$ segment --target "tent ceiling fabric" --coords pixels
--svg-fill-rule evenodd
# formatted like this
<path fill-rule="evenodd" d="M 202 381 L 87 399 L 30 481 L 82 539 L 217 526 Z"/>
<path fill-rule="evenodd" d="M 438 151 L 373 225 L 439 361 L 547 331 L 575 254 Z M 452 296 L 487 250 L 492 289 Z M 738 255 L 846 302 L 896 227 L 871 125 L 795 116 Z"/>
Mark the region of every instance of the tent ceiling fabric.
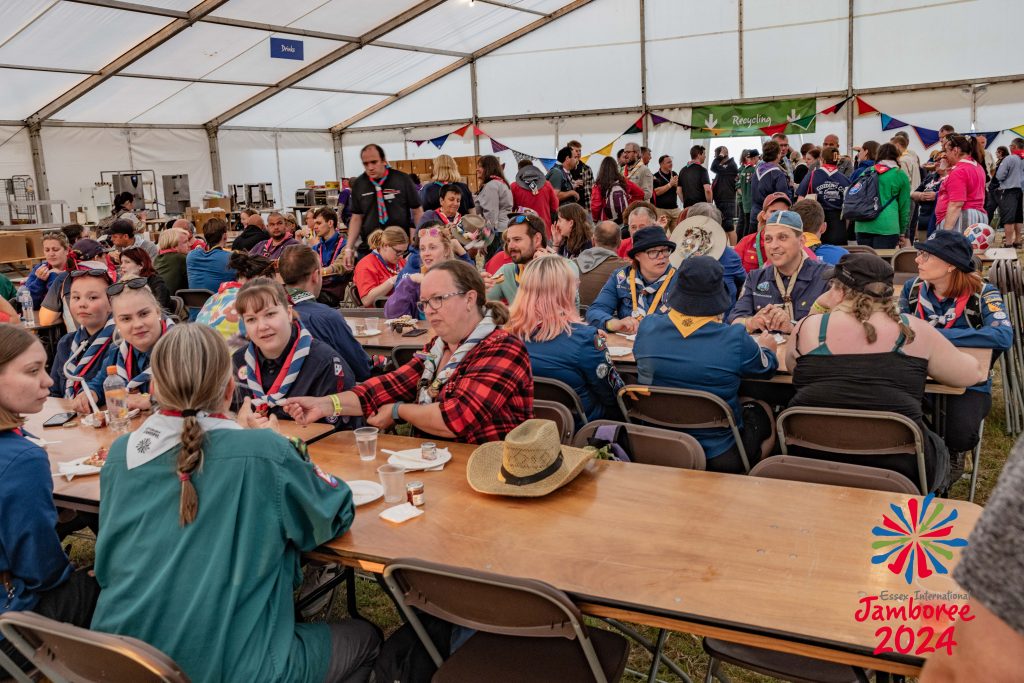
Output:
<path fill-rule="evenodd" d="M 401 125 L 474 117 L 473 85 L 467 64 L 476 60 L 476 115 L 487 118 L 609 109 L 676 106 L 685 103 L 843 91 L 847 88 L 898 90 L 903 84 L 1024 77 L 1024 50 L 1006 50 L 1000 40 L 960 43 L 962 49 L 903 51 L 898 59 L 876 45 L 929 45 L 935 25 L 970 25 L 982 17 L 1006 16 L 1016 6 L 1007 0 L 854 0 L 852 82 L 848 84 L 849 0 L 724 0 L 708 3 L 644 0 L 647 97 L 641 91 L 640 0 L 590 0 L 578 8 L 571 0 L 383 0 L 232 0 L 203 3 L 206 15 L 196 12 L 201 0 L 8 0 L 0 3 L 0 96 L 0 121 L 26 120 L 38 111 L 42 119 L 75 123 L 307 128 L 316 130 Z M 303 59 L 271 59 L 271 38 L 302 41 Z M 567 8 L 574 10 L 508 42 L 508 38 Z M 793 63 L 792 51 L 778 46 L 794 46 L 812 57 Z"/>

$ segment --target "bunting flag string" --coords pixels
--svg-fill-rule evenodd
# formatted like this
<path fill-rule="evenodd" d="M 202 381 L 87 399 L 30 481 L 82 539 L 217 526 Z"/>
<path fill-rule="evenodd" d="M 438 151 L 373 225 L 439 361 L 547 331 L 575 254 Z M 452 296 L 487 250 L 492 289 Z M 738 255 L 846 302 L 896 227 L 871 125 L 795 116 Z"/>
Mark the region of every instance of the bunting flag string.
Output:
<path fill-rule="evenodd" d="M 888 115 L 880 112 L 882 126 L 882 130 L 886 131 L 905 127 L 909 124 Z"/>
<path fill-rule="evenodd" d="M 853 97 L 851 96 L 847 96 L 839 102 L 819 112 L 819 114 L 826 115 L 830 115 L 839 113 L 842 109 Z"/>
<path fill-rule="evenodd" d="M 494 138 L 490 138 L 492 153 L 496 154 L 502 151 L 510 150 L 509 148 L 495 139 Z"/>
<path fill-rule="evenodd" d="M 632 124 L 623 134 L 623 135 L 639 133 L 643 131 L 644 123 L 644 116 L 641 116 L 637 121 Z"/>
<path fill-rule="evenodd" d="M 856 98 L 857 108 L 857 112 L 858 116 L 870 113 L 879 112 L 876 108 L 869 104 L 864 100 L 858 96 Z"/>
<path fill-rule="evenodd" d="M 439 149 L 442 147 L 447 140 L 450 134 L 447 134 L 428 140 L 433 144 Z"/>
<path fill-rule="evenodd" d="M 469 128 L 471 124 L 467 124 L 452 132 L 451 134 L 460 136 L 464 137 L 466 132 Z"/>
<path fill-rule="evenodd" d="M 917 126 L 911 126 L 919 138 L 922 144 L 926 149 L 936 144 L 939 140 L 939 131 Z"/>
<path fill-rule="evenodd" d="M 545 171 L 550 171 L 553 166 L 557 163 L 557 159 L 547 158 L 540 158 L 539 160 L 544 167 Z"/>
<path fill-rule="evenodd" d="M 1024 123 L 1022 125 L 1008 129 L 1012 132 L 1019 136 L 1024 137 Z"/>

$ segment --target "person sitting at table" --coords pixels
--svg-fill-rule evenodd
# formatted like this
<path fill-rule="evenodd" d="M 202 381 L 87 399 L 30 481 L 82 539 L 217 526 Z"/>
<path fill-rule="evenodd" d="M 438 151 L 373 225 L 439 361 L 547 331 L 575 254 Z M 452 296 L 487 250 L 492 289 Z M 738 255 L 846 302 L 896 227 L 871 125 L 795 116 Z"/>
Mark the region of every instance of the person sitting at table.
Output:
<path fill-rule="evenodd" d="M 365 381 L 371 375 L 371 361 L 361 344 L 356 340 L 341 311 L 318 302 L 316 298 L 320 291 L 323 279 L 319 260 L 314 252 L 306 246 L 299 244 L 284 248 L 278 263 L 278 271 L 291 299 L 293 308 L 302 323 L 314 338 L 327 343 L 341 358 L 345 365 L 346 377 L 356 381 Z"/>
<path fill-rule="evenodd" d="M 72 331 L 77 327 L 68 305 L 70 294 L 71 278 L 64 277 L 48 289 L 36 316 L 37 324 L 44 326 L 62 324 L 67 331 Z M 87 270 L 96 269 L 105 270 L 110 281 L 113 282 L 117 276 L 117 266 L 104 252 L 101 243 L 90 239 L 80 239 L 72 248 L 77 269 Z"/>
<path fill-rule="evenodd" d="M 772 437 L 771 418 L 758 403 L 741 404 L 739 395 L 740 383 L 743 378 L 771 378 L 778 368 L 775 339 L 764 332 L 756 339 L 741 329 L 723 322 L 723 315 L 732 302 L 724 282 L 724 269 L 717 260 L 709 256 L 692 256 L 682 262 L 674 284 L 667 295 L 668 315 L 646 316 L 640 323 L 633 351 L 640 384 L 691 389 L 710 392 L 726 401 L 732 410 L 751 466 L 756 462 L 763 441 Z M 730 428 L 688 430 L 702 445 L 707 461 L 707 470 L 742 474 L 745 468 Z"/>
<path fill-rule="evenodd" d="M 288 414 L 279 406 L 288 395 L 308 396 L 325 396 L 351 388 L 355 384 L 352 375 L 345 372 L 345 363 L 329 344 L 313 337 L 296 314 L 283 286 L 269 278 L 256 278 L 241 286 L 234 305 L 244 325 L 249 343 L 234 352 L 232 358 L 238 382 L 237 404 L 250 397 L 253 411 L 264 415 L 272 413 L 279 418 L 287 418 Z M 334 416 L 329 416 L 327 422 L 338 422 Z"/>
<path fill-rule="evenodd" d="M 484 284 L 477 270 L 460 260 L 449 260 L 434 265 L 422 280 L 420 306 L 425 311 L 429 325 L 437 335 L 407 363 L 391 373 L 374 377 L 343 394 L 324 397 L 290 398 L 283 403 L 291 416 L 303 425 L 331 415 L 365 416 L 369 425 L 385 430 L 401 420 L 409 423 L 417 433 L 473 444 L 503 439 L 512 428 L 533 416 L 533 389 L 529 357 L 522 341 L 500 328 L 508 321 L 506 306 L 499 302 L 485 301 Z"/>
<path fill-rule="evenodd" d="M 276 211 L 268 214 L 267 226 L 268 238 L 258 243 L 250 249 L 249 253 L 276 261 L 280 257 L 282 250 L 288 246 L 300 244 L 287 229 L 287 224 L 283 215 Z"/>
<path fill-rule="evenodd" d="M 1013 342 L 1013 329 L 1007 315 L 1001 294 L 995 286 L 985 282 L 975 270 L 971 243 L 959 232 L 942 230 L 925 242 L 916 242 L 918 275 L 904 284 L 898 305 L 902 312 L 926 321 L 957 347 L 987 348 L 996 353 L 1008 350 Z M 991 407 L 991 375 L 981 383 L 971 386 L 964 394 L 946 396 L 945 434 L 944 441 L 951 455 L 951 483 L 955 483 L 963 473 L 966 454 L 973 450 L 980 440 L 980 428 Z"/>
<path fill-rule="evenodd" d="M 121 340 L 119 344 L 111 344 L 101 362 L 104 369 L 116 365 L 118 375 L 128 384 L 128 409 L 149 410 L 151 406 L 150 395 L 150 359 L 152 348 L 174 322 L 163 317 L 161 309 L 144 277 L 118 281 L 106 289 L 117 331 Z M 99 406 L 106 404 L 103 383 L 107 376 L 105 372 L 98 372 L 86 384 L 86 389 L 79 393 L 74 401 L 74 409 L 80 414 L 88 414 L 92 410 L 85 391 L 90 391 Z"/>
<path fill-rule="evenodd" d="M 373 307 L 376 300 L 387 296 L 392 292 L 397 281 L 399 272 L 405 264 L 404 257 L 409 245 L 409 239 L 405 229 L 395 226 L 378 229 L 369 235 L 368 243 L 372 251 L 358 261 L 354 270 L 353 281 L 362 305 L 366 307 Z"/>
<path fill-rule="evenodd" d="M 175 308 L 170 298 L 170 294 L 166 285 L 161 276 L 155 271 L 148 253 L 139 247 L 132 247 L 121 252 L 119 271 L 119 280 L 138 278 L 145 278 L 150 289 L 165 312 L 170 314 L 175 312 Z"/>
<path fill-rule="evenodd" d="M 504 265 L 492 276 L 485 281 L 487 289 L 486 298 L 491 301 L 504 301 L 511 305 L 516 296 L 523 271 L 528 263 L 537 257 L 551 252 L 548 246 L 542 219 L 536 215 L 523 213 L 511 217 L 504 235 L 505 249 L 511 259 L 511 263 Z M 578 270 L 576 264 L 571 264 L 573 270 Z"/>
<path fill-rule="evenodd" d="M 290 441 L 268 429 L 242 429 L 226 416 L 234 391 L 229 352 L 221 337 L 205 326 L 192 324 L 174 327 L 153 350 L 154 389 L 161 407 L 132 434 L 117 439 L 111 447 L 100 478 L 102 530 L 95 547 L 95 572 L 102 591 L 91 626 L 97 630 L 138 638 L 168 654 L 193 681 L 367 681 L 380 644 L 376 628 L 368 622 L 350 619 L 335 623 L 296 623 L 292 601 L 302 554 L 347 532 L 354 518 L 353 497 L 348 485 L 314 466 L 302 442 Z"/>
<path fill-rule="evenodd" d="M 794 323 L 804 318 L 809 312 L 816 299 L 827 290 L 827 283 L 821 276 L 830 267 L 816 259 L 807 257 L 803 241 L 802 221 L 799 215 L 791 211 L 778 211 L 772 214 L 762 233 L 769 264 L 748 274 L 738 299 L 729 316 L 729 323 L 743 325 L 749 333 L 760 330 L 789 334 L 793 329 Z"/>
<path fill-rule="evenodd" d="M 85 628 L 89 627 L 99 589 L 95 579 L 86 571 L 76 571 L 64 551 L 56 528 L 58 517 L 53 498 L 53 479 L 48 453 L 23 430 L 24 416 L 42 412 L 53 380 L 45 371 L 47 354 L 37 337 L 19 326 L 0 324 L 0 614 L 9 611 L 33 611 L 43 616 Z M 26 670 L 30 668 L 7 640 L 0 636 L 0 650 Z"/>
<path fill-rule="evenodd" d="M 229 264 L 230 252 L 226 250 L 228 225 L 223 219 L 213 218 L 207 221 L 203 227 L 203 232 L 207 247 L 200 249 L 193 249 L 186 256 L 187 279 L 190 287 L 196 289 L 205 289 L 216 292 L 223 283 L 236 279 L 236 274 Z"/>
<path fill-rule="evenodd" d="M 196 323 L 207 325 L 218 331 L 233 350 L 244 343 L 245 330 L 235 306 L 235 301 L 240 287 L 247 282 L 258 277 L 273 277 L 275 263 L 264 257 L 243 252 L 231 252 L 228 265 L 237 278 L 221 284 L 216 294 L 206 301 L 196 317 Z"/>
<path fill-rule="evenodd" d="M 159 252 L 157 257 L 153 262 L 154 269 L 163 279 L 171 295 L 176 295 L 179 290 L 189 288 L 187 273 L 186 259 L 190 249 L 191 235 L 188 230 L 180 228 L 169 228 L 160 233 L 158 241 Z"/>
<path fill-rule="evenodd" d="M 636 232 L 644 227 L 659 226 L 668 234 L 669 230 L 669 217 L 667 213 L 659 215 L 655 205 L 646 201 L 633 201 L 626 208 L 624 216 L 628 237 L 623 238 L 617 251 L 617 255 L 621 258 L 628 258 L 628 254 L 633 244 L 633 240 Z"/>
<path fill-rule="evenodd" d="M 69 275 L 71 281 L 68 305 L 78 329 L 65 335 L 58 342 L 50 372 L 54 383 L 51 389 L 51 396 L 73 398 L 84 388 L 80 380 L 72 380 L 70 376 L 82 378 L 87 382 L 99 374 L 105 374 L 105 367 L 101 362 L 109 349 L 115 328 L 115 324 L 111 315 L 111 307 L 106 290 L 112 284 L 106 271 L 102 269 L 72 271 Z"/>
<path fill-rule="evenodd" d="M 589 422 L 607 417 L 619 419 L 616 395 L 623 384 L 608 352 L 603 333 L 581 321 L 575 299 L 578 289 L 578 276 L 563 258 L 544 256 L 532 260 L 523 272 L 518 295 L 510 310 L 510 319 L 504 330 L 524 341 L 534 376 L 559 380 L 570 386 L 579 397 L 585 412 L 584 420 Z"/>
<path fill-rule="evenodd" d="M 714 204 L 706 202 L 698 202 L 686 208 L 680 215 L 680 219 L 670 232 L 670 238 L 674 237 L 677 227 L 689 219 L 701 216 L 709 218 L 717 225 L 709 227 L 706 223 L 700 227 L 700 231 L 709 239 L 714 242 L 713 234 L 719 232 L 726 235 L 725 244 L 721 254 L 717 259 L 723 267 L 725 285 L 734 304 L 746 276 L 746 272 L 739 256 L 733 247 L 727 243 L 735 231 L 725 232 L 722 223 L 723 217 L 722 213 Z M 724 313 L 728 316 L 729 310 Z"/>
<path fill-rule="evenodd" d="M 805 247 L 811 251 L 817 259 L 830 265 L 836 265 L 840 258 L 849 252 L 845 247 L 823 242 L 822 236 L 827 228 L 826 215 L 822 205 L 815 199 L 804 198 L 797 201 L 792 207 L 792 211 L 800 216 L 803 227 L 803 239 Z M 827 149 L 834 151 L 831 147 Z"/>
<path fill-rule="evenodd" d="M 60 230 L 43 233 L 42 242 L 44 261 L 31 269 L 24 283 L 32 295 L 34 309 L 39 311 L 46 294 L 50 288 L 61 283 L 68 273 L 76 268 L 75 256 L 71 251 L 67 237 Z"/>
<path fill-rule="evenodd" d="M 418 251 L 421 268 L 420 273 L 414 273 L 400 279 L 394 291 L 385 303 L 384 314 L 386 318 L 398 318 L 405 315 L 420 319 L 425 319 L 424 314 L 417 309 L 421 283 L 425 273 L 436 263 L 454 258 L 450 228 L 439 221 L 422 222 L 416 232 L 416 237 L 419 244 Z M 450 195 L 454 200 L 455 195 Z"/>
<path fill-rule="evenodd" d="M 419 230 L 413 230 L 404 265 L 398 275 L 398 283 L 395 290 L 403 280 L 411 275 L 415 275 L 423 273 L 421 257 L 419 250 Z M 471 265 L 476 266 L 476 261 L 466 250 L 462 243 L 452 232 L 450 228 L 444 231 L 451 236 L 448 244 L 452 254 L 451 258 L 458 258 L 465 261 Z M 423 229 L 445 225 L 439 221 L 425 221 L 421 219 L 420 225 Z"/>
<path fill-rule="evenodd" d="M 764 239 L 764 229 L 770 216 L 779 211 L 791 211 L 792 201 L 786 193 L 774 193 L 765 198 L 762 211 L 757 216 L 756 231 L 745 236 L 736 244 L 735 249 L 741 260 L 744 270 L 748 273 L 767 265 L 770 260 L 767 255 L 766 246 Z M 804 250 L 807 256 L 813 259 L 815 255 L 806 245 Z"/>
<path fill-rule="evenodd" d="M 635 233 L 632 246 L 628 254 L 633 263 L 615 271 L 587 310 L 586 322 L 598 329 L 627 334 L 635 334 L 642 319 L 646 316 L 666 311 L 663 296 L 670 286 L 676 271 L 671 265 L 669 260 L 676 247 L 659 225 L 640 229 Z"/>
<path fill-rule="evenodd" d="M 924 423 L 922 409 L 926 379 L 930 376 L 939 383 L 963 388 L 985 380 L 987 372 L 974 357 L 960 351 L 925 320 L 900 314 L 893 298 L 893 270 L 889 263 L 872 254 L 850 253 L 821 276 L 832 285 L 817 304 L 827 312 L 810 316 L 799 322 L 790 338 L 786 366 L 792 369 L 795 394 L 789 406 L 866 409 L 899 413 L 917 423 L 925 437 L 926 480 L 929 491 L 943 491 L 948 487 L 949 457 L 945 444 Z M 896 470 L 917 483 L 915 459 L 885 455 L 848 457 L 814 452 L 816 457 Z"/>
<path fill-rule="evenodd" d="M 350 272 L 344 266 L 344 261 L 341 257 L 345 251 L 346 239 L 338 229 L 339 225 L 337 212 L 328 207 L 322 207 L 312 212 L 312 229 L 317 240 L 310 245 L 321 261 L 323 280 L 321 292 L 317 300 L 330 306 L 338 306 L 344 294 L 345 287 L 350 278 L 346 277 Z M 310 213 L 307 212 L 307 221 Z"/>

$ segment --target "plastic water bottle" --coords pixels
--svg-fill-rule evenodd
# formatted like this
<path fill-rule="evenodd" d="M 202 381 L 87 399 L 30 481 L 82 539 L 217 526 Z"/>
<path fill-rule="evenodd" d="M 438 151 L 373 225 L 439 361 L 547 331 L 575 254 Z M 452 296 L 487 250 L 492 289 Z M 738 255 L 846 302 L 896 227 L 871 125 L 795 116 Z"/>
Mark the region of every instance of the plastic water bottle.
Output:
<path fill-rule="evenodd" d="M 129 428 L 128 407 L 128 394 L 126 382 L 117 375 L 117 366 L 107 366 L 107 377 L 103 383 L 103 387 L 106 399 L 107 417 L 108 426 L 115 432 L 127 432 Z"/>
<path fill-rule="evenodd" d="M 30 326 L 35 324 L 34 304 L 30 290 L 27 287 L 23 286 L 18 289 L 17 298 L 22 310 L 22 320 L 25 325 Z"/>

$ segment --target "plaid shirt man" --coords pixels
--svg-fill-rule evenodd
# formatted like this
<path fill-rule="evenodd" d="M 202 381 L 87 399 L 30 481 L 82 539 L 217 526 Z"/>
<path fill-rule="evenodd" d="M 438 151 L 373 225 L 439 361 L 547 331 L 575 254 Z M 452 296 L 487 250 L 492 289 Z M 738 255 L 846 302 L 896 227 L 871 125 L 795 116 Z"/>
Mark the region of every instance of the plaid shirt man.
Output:
<path fill-rule="evenodd" d="M 583 184 L 579 192 L 580 196 L 579 203 L 586 208 L 590 208 L 592 189 L 594 185 L 594 174 L 589 164 L 585 163 L 581 160 L 570 174 L 574 181 L 582 179 Z"/>
<path fill-rule="evenodd" d="M 441 389 L 435 401 L 440 407 L 442 419 L 457 441 L 473 444 L 502 440 L 509 431 L 533 416 L 533 385 L 529 357 L 522 341 L 497 328 L 465 356 L 450 379 Z M 410 362 L 388 374 L 371 378 L 353 389 L 361 404 L 365 415 L 373 414 L 383 406 L 397 401 L 416 402 L 417 388 L 424 369 L 424 361 L 416 356 Z M 428 353 L 433 340 L 423 348 Z"/>

